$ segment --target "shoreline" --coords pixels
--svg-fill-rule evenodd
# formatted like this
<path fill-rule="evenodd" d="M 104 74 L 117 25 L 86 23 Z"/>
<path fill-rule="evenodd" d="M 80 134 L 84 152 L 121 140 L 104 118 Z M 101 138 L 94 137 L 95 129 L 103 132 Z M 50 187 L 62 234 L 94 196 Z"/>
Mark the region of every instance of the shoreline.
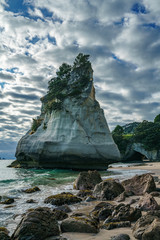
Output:
<path fill-rule="evenodd" d="M 134 224 L 133 222 L 130 227 L 117 228 L 110 230 L 100 229 L 99 233 L 95 234 L 85 233 L 63 233 L 62 236 L 65 237 L 70 240 L 93 240 L 108 240 L 112 237 L 117 235 L 118 234 L 127 234 L 129 235 L 131 240 L 135 240 L 137 239 L 133 237 L 132 233 L 132 229 L 131 229 Z M 144 162 L 144 165 L 139 166 L 117 167 L 114 168 L 113 165 L 110 169 L 109 167 L 108 170 L 112 169 L 117 170 L 123 169 L 124 170 L 147 170 L 154 178 L 157 177 L 158 177 L 160 181 L 160 162 Z M 98 201 L 94 202 L 88 204 L 90 205 L 82 206 L 78 205 L 77 210 L 74 210 L 74 212 L 79 212 L 86 213 L 95 207 L 94 206 L 99 202 Z M 120 203 L 128 204 L 131 199 L 135 199 L 140 196 L 133 196 L 128 198 L 124 201 Z M 158 197 L 154 197 L 158 204 L 160 205 L 160 198 Z M 155 181 L 157 189 L 158 188 L 160 187 L 160 186 L 157 181 Z M 119 204 L 117 201 L 112 201 L 112 203 Z M 134 208 L 137 203 L 136 201 L 136 203 L 132 205 Z"/>

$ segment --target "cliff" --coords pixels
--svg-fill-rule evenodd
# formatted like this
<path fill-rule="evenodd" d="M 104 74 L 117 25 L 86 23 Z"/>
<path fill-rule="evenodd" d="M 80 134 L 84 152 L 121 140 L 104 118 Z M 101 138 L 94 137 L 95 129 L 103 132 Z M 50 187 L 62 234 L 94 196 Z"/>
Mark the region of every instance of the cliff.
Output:
<path fill-rule="evenodd" d="M 95 91 L 93 83 L 93 72 L 91 64 L 88 60 L 89 56 L 87 55 L 79 54 L 75 60 L 74 65 L 62 64 L 57 73 L 57 76 L 49 81 L 49 90 L 46 96 L 40 99 L 42 102 L 41 115 L 34 119 L 33 120 L 32 128 L 21 139 L 18 144 L 16 151 L 16 161 L 11 165 L 16 167 L 33 168 L 31 167 L 53 168 L 76 169 L 107 169 L 108 164 L 120 160 L 120 153 L 112 138 L 103 112 L 95 98 Z"/>

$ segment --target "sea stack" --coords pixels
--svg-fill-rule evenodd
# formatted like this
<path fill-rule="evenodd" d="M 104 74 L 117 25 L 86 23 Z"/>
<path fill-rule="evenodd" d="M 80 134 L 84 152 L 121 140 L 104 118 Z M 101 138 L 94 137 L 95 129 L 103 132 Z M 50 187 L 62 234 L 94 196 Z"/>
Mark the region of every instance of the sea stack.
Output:
<path fill-rule="evenodd" d="M 118 149 L 112 138 L 105 118 L 104 113 L 95 97 L 95 90 L 93 82 L 93 72 L 91 64 L 89 60 L 89 55 L 84 55 L 80 53 L 75 60 L 73 66 L 63 63 L 57 72 L 55 77 L 49 81 L 48 90 L 47 94 L 43 97 L 41 99 L 42 104 L 40 116 L 33 120 L 31 129 L 22 137 L 18 143 L 16 151 L 16 161 L 11 165 L 15 167 L 31 168 L 35 167 L 40 168 L 50 168 L 73 169 L 82 170 L 95 169 L 100 170 L 107 169 L 108 164 L 115 162 L 120 160 L 120 154 Z"/>

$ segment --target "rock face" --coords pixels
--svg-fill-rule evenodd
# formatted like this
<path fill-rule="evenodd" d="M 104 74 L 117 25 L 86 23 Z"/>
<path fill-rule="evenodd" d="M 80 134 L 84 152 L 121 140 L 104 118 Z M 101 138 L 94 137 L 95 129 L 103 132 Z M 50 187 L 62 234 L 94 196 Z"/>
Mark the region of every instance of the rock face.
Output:
<path fill-rule="evenodd" d="M 136 239 L 143 240 L 156 240 L 160 239 L 160 211 L 158 210 L 154 211 L 151 211 L 149 212 L 145 215 L 138 219 L 136 223 L 135 224 L 132 229 L 133 231 L 133 235 Z"/>
<path fill-rule="evenodd" d="M 94 189 L 95 185 L 103 181 L 102 180 L 102 179 L 99 173 L 95 170 L 96 171 L 81 172 L 78 176 L 74 183 L 74 188 L 78 190 L 81 190 Z"/>
<path fill-rule="evenodd" d="M 72 232 L 89 233 L 98 233 L 99 229 L 98 228 L 98 222 L 90 217 L 86 215 L 82 214 L 76 214 L 67 219 L 63 220 L 61 224 L 61 231 L 64 232 Z"/>
<path fill-rule="evenodd" d="M 120 160 L 120 153 L 111 136 L 103 111 L 95 98 L 95 91 L 93 83 L 93 71 L 89 61 L 84 62 L 80 60 L 87 55 L 79 56 L 78 64 L 74 64 L 69 73 L 62 71 L 64 66 L 62 66 L 57 74 L 57 78 L 54 78 L 55 81 L 50 81 L 50 92 L 40 100 L 42 101 L 41 115 L 34 120 L 34 124 L 32 126 L 36 124 L 36 129 L 35 127 L 28 131 L 26 135 L 19 141 L 16 152 L 17 161 L 12 164 L 12 166 L 17 167 L 31 168 L 32 167 L 54 168 L 75 169 L 95 169 L 99 170 L 103 169 L 107 169 L 108 164 Z M 55 89 L 51 89 L 51 85 L 54 85 Z"/>
<path fill-rule="evenodd" d="M 48 208 L 42 208 L 40 207 L 30 212 L 24 216 L 19 224 L 16 229 L 12 236 L 12 239 L 15 240 L 20 240 L 24 239 L 37 240 L 37 239 L 42 240 L 48 237 L 52 236 L 56 236 L 60 235 L 58 224 L 58 223 L 55 219 L 54 213 Z"/>
<path fill-rule="evenodd" d="M 114 180 L 105 180 L 95 186 L 93 193 L 93 197 L 94 195 L 97 199 L 104 200 L 112 200 L 119 195 L 124 191 L 124 189 L 122 185 Z"/>
<path fill-rule="evenodd" d="M 124 157 L 123 158 L 124 161 L 131 161 L 136 159 L 139 160 L 145 157 L 146 158 L 150 160 L 151 161 L 160 161 L 160 150 L 155 150 L 149 151 L 148 149 L 148 151 L 144 149 L 143 145 L 139 143 L 133 143 L 132 145 L 128 147 Z"/>
<path fill-rule="evenodd" d="M 153 196 L 147 193 L 145 193 L 145 194 L 139 201 L 136 207 L 144 211 L 157 210 L 159 209 L 158 203 L 156 201 Z"/>
<path fill-rule="evenodd" d="M 126 191 L 130 191 L 134 193 L 136 195 L 142 195 L 147 192 L 148 193 L 149 193 L 156 190 L 156 186 L 154 180 L 154 178 L 149 174 L 144 174 L 140 175 L 137 175 L 134 177 L 130 179 L 126 180 L 123 181 L 122 184 Z"/>

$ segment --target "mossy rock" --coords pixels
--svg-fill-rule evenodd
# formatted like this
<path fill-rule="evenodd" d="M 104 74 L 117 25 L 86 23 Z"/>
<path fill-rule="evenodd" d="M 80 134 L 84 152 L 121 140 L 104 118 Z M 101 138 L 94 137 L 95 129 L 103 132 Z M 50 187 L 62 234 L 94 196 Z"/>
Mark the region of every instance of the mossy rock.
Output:
<path fill-rule="evenodd" d="M 0 231 L 0 240 L 11 240 L 11 239 L 6 232 L 2 231 Z"/>
<path fill-rule="evenodd" d="M 39 191 L 42 191 L 38 188 L 40 187 L 35 186 L 35 187 L 24 190 L 22 191 L 26 193 L 31 193 Z"/>
<path fill-rule="evenodd" d="M 8 228 L 2 227 L 0 227 L 0 232 L 4 232 L 8 234 L 10 232 L 6 229 Z"/>
<path fill-rule="evenodd" d="M 83 214 L 77 213 L 79 214 L 75 214 L 71 216 L 70 217 L 70 218 L 64 220 L 61 224 L 61 231 L 64 232 L 72 232 L 89 233 L 98 233 L 99 231 L 98 226 L 98 222 L 90 217 L 84 214 Z"/>
<path fill-rule="evenodd" d="M 92 192 L 94 191 L 88 190 L 80 190 L 77 194 L 78 197 L 86 198 L 88 196 L 92 195 Z"/>
<path fill-rule="evenodd" d="M 120 222 L 112 222 L 103 224 L 101 227 L 103 229 L 109 230 L 117 228 L 127 227 L 131 227 L 131 222 L 129 221 L 122 221 Z"/>
<path fill-rule="evenodd" d="M 78 203 L 82 201 L 82 199 L 76 196 L 71 193 L 64 193 L 66 192 L 63 193 L 50 196 L 44 200 L 44 203 L 51 203 L 49 204 L 60 206 L 66 204 L 71 204 Z"/>
<path fill-rule="evenodd" d="M 11 204 L 15 201 L 14 200 L 13 198 L 9 198 L 1 202 L 0 203 L 3 204 L 8 204 L 6 205 Z"/>

